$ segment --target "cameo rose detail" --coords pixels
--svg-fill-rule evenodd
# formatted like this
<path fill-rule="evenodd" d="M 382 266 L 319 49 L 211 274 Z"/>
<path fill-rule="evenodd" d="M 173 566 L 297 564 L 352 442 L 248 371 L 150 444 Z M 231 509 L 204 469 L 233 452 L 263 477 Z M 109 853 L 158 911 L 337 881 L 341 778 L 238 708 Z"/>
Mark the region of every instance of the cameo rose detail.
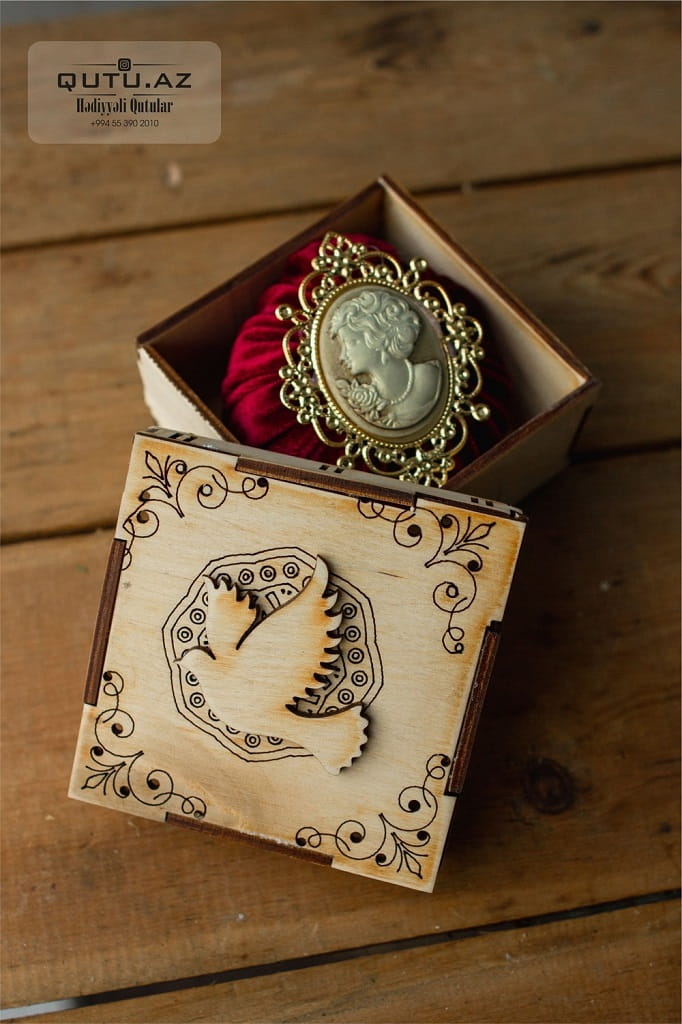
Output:
<path fill-rule="evenodd" d="M 335 382 L 339 392 L 346 400 L 351 408 L 366 419 L 374 423 L 381 423 L 383 414 L 387 407 L 387 403 L 381 396 L 374 386 L 370 384 L 363 384 L 354 379 L 348 380 L 340 379 Z"/>

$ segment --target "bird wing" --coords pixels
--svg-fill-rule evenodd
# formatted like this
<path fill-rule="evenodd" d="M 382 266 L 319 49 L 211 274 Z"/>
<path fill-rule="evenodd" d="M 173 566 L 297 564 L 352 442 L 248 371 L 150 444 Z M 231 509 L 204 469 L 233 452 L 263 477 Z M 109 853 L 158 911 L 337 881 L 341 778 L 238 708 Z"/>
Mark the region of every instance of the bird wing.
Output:
<path fill-rule="evenodd" d="M 337 593 L 324 597 L 329 577 L 328 569 L 323 559 L 318 557 L 310 580 L 298 596 L 271 614 L 245 638 L 240 649 L 240 656 L 248 659 L 260 686 L 267 686 L 273 694 L 273 700 L 287 707 L 296 695 L 321 684 L 315 682 L 315 675 L 328 673 L 339 654 L 335 651 L 341 637 L 332 635 L 341 622 L 342 615 L 330 615 L 330 611 L 337 599 Z"/>
<path fill-rule="evenodd" d="M 206 628 L 209 645 L 214 657 L 219 660 L 233 654 L 245 634 L 252 626 L 255 620 L 254 606 L 248 595 L 240 593 L 229 577 L 221 576 L 216 579 L 209 578 L 208 591 L 208 600 L 206 616 Z"/>
<path fill-rule="evenodd" d="M 240 674 L 239 644 L 254 624 L 256 616 L 252 599 L 247 595 L 239 592 L 227 575 L 207 578 L 206 595 L 206 630 L 209 647 L 197 646 L 184 651 L 179 661 L 183 669 L 194 674 L 197 678 L 210 708 L 221 720 L 232 723 L 239 711 L 242 698 L 239 684 L 245 680 Z"/>

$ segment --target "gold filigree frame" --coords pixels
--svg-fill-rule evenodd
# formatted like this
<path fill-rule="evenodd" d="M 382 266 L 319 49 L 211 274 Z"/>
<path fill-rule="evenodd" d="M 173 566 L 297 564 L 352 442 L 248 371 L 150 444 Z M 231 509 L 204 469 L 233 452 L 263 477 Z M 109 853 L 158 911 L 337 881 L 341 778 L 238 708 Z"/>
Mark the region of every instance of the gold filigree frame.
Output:
<path fill-rule="evenodd" d="M 286 364 L 279 370 L 283 382 L 280 394 L 284 406 L 296 413 L 298 422 L 312 427 L 322 442 L 331 447 L 345 449 L 336 461 L 340 468 L 367 468 L 374 472 L 425 485 L 444 486 L 456 467 L 455 457 L 465 446 L 468 436 L 468 418 L 481 421 L 489 417 L 489 407 L 475 401 L 481 390 L 482 327 L 461 302 L 453 304 L 443 287 L 433 280 L 421 280 L 428 263 L 423 259 L 411 259 L 406 270 L 394 256 L 332 232 L 325 236 L 298 291 L 298 308 L 282 305 L 275 310 L 279 320 L 292 322 L 282 341 Z M 418 421 L 396 429 L 371 423 L 344 401 L 328 367 L 330 333 L 324 322 L 341 297 L 361 288 L 398 295 L 417 313 L 426 334 L 436 341 L 436 357 L 429 362 L 442 366 L 437 392 L 430 410 Z"/>

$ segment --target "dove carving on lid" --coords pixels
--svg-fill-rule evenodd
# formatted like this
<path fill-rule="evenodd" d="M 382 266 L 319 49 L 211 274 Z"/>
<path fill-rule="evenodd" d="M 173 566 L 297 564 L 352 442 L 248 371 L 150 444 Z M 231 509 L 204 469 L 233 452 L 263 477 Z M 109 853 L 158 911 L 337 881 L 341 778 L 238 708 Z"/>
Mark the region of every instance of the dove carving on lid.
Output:
<path fill-rule="evenodd" d="M 250 596 L 240 591 L 229 576 L 209 577 L 206 616 L 206 644 L 187 649 L 178 660 L 196 676 L 204 696 L 215 715 L 247 733 L 283 737 L 308 750 L 330 774 L 337 774 L 359 756 L 366 741 L 367 719 L 360 701 L 322 716 L 303 715 L 297 708 L 297 701 L 321 688 L 338 657 L 340 614 L 331 611 L 337 599 L 336 591 L 327 595 L 329 573 L 325 561 L 318 556 L 310 580 L 295 597 L 262 620 Z"/>

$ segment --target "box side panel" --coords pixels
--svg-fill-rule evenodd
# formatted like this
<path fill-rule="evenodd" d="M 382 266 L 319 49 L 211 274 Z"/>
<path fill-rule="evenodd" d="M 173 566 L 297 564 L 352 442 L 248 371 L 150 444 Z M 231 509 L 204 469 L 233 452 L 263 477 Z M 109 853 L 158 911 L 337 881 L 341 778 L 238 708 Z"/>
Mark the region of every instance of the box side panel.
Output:
<path fill-rule="evenodd" d="M 451 795 L 459 795 L 462 791 L 484 703 L 488 685 L 494 665 L 501 633 L 501 622 L 493 620 L 485 630 L 475 674 L 464 718 L 452 761 L 446 792 Z"/>
<path fill-rule="evenodd" d="M 487 454 L 476 460 L 451 479 L 450 486 L 458 490 L 466 490 L 485 498 L 490 497 L 513 504 L 539 487 L 557 473 L 568 463 L 571 449 L 587 413 L 595 400 L 597 389 L 596 383 L 590 383 L 549 412 L 511 434 Z"/>
<path fill-rule="evenodd" d="M 230 439 L 231 435 L 224 429 L 220 430 L 206 408 L 202 409 L 184 393 L 166 370 L 151 346 L 138 348 L 138 368 L 143 388 L 144 400 L 155 423 L 159 426 L 216 439 L 221 438 Z"/>
<path fill-rule="evenodd" d="M 451 278 L 465 287 L 478 299 L 485 310 L 487 328 L 496 340 L 512 378 L 522 411 L 530 419 L 564 398 L 588 379 L 588 371 L 498 282 L 463 249 L 454 242 L 405 196 L 389 185 L 385 205 L 386 235 L 408 251 L 424 256 L 434 270 Z"/>

